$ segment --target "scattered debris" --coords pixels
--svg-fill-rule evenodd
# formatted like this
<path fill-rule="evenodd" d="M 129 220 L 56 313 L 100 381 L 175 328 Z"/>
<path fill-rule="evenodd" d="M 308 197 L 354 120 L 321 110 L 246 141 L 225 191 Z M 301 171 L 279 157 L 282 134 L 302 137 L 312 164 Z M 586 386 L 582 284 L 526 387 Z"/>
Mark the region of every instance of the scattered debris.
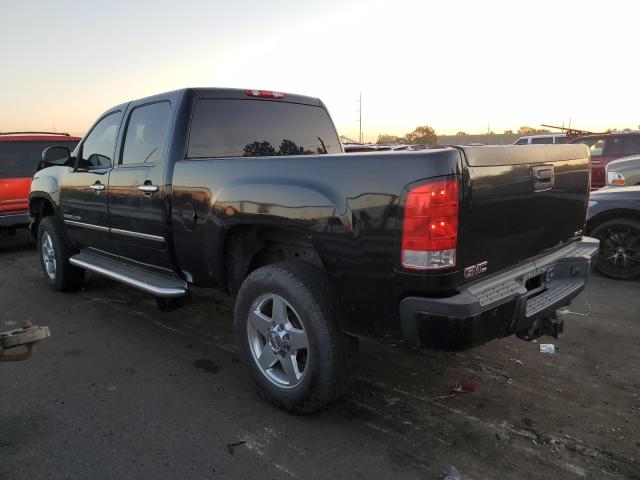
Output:
<path fill-rule="evenodd" d="M 515 358 L 510 358 L 509 360 L 520 365 L 524 367 L 524 363 L 520 360 Z"/>
<path fill-rule="evenodd" d="M 451 394 L 442 396 L 434 396 L 432 400 L 439 400 L 453 397 L 460 393 L 473 393 L 476 389 L 476 384 L 472 383 L 462 383 L 458 382 L 455 386 L 451 388 Z"/>
<path fill-rule="evenodd" d="M 439 396 L 435 396 L 434 395 L 433 400 L 439 400 L 453 397 L 456 395 L 454 394 L 448 394 L 450 395 Z"/>
<path fill-rule="evenodd" d="M 237 447 L 246 444 L 246 440 L 242 440 L 237 442 L 227 444 L 227 449 L 231 455 L 233 455 L 235 447 Z"/>
<path fill-rule="evenodd" d="M 557 350 L 554 344 L 541 344 L 539 345 L 540 349 L 540 353 L 551 355 L 556 354 Z"/>
<path fill-rule="evenodd" d="M 443 478 L 441 479 L 444 480 L 460 480 L 460 474 L 458 470 L 455 467 L 451 466 L 445 473 Z"/>
<path fill-rule="evenodd" d="M 471 393 L 475 392 L 476 388 L 476 384 L 472 383 L 458 383 L 452 388 L 452 392 L 459 393 Z"/>

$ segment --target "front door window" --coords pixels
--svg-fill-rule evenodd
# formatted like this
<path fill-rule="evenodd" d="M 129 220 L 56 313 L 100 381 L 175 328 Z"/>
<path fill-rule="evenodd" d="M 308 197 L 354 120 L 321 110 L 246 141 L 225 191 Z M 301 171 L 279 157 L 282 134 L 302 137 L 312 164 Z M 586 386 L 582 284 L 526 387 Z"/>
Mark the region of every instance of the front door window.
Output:
<path fill-rule="evenodd" d="M 110 168 L 112 163 L 116 140 L 121 118 L 121 112 L 114 112 L 103 118 L 91 131 L 83 143 L 77 162 L 77 168 L 87 170 Z"/>

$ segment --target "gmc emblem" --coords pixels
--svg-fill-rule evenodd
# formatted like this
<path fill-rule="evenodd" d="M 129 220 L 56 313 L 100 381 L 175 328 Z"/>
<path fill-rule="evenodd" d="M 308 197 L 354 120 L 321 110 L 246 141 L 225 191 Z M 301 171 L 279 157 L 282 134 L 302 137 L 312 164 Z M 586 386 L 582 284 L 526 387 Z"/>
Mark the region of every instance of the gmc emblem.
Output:
<path fill-rule="evenodd" d="M 488 264 L 487 260 L 482 262 L 468 267 L 464 269 L 464 278 L 470 278 L 486 272 Z"/>

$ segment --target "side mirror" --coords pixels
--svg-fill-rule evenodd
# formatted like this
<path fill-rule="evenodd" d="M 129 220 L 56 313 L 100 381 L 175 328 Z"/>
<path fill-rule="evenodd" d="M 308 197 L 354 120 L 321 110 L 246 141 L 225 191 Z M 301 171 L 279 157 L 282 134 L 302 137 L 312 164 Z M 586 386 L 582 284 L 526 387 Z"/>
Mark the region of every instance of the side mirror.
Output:
<path fill-rule="evenodd" d="M 68 165 L 71 159 L 71 155 L 69 149 L 63 146 L 52 146 L 45 149 L 42 153 L 42 159 L 38 166 L 38 170 L 52 166 L 64 166 Z"/>

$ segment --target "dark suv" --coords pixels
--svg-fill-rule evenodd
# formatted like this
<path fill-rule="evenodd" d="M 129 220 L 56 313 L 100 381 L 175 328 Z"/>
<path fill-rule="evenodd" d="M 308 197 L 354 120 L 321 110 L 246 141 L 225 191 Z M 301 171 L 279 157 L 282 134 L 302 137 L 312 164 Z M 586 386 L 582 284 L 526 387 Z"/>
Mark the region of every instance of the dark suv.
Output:
<path fill-rule="evenodd" d="M 606 186 L 606 176 L 605 171 L 607 164 L 614 160 L 631 155 L 640 154 L 640 131 L 634 132 L 590 135 L 577 138 L 569 143 L 581 143 L 587 145 L 590 150 L 592 175 L 591 184 L 592 190 Z"/>

